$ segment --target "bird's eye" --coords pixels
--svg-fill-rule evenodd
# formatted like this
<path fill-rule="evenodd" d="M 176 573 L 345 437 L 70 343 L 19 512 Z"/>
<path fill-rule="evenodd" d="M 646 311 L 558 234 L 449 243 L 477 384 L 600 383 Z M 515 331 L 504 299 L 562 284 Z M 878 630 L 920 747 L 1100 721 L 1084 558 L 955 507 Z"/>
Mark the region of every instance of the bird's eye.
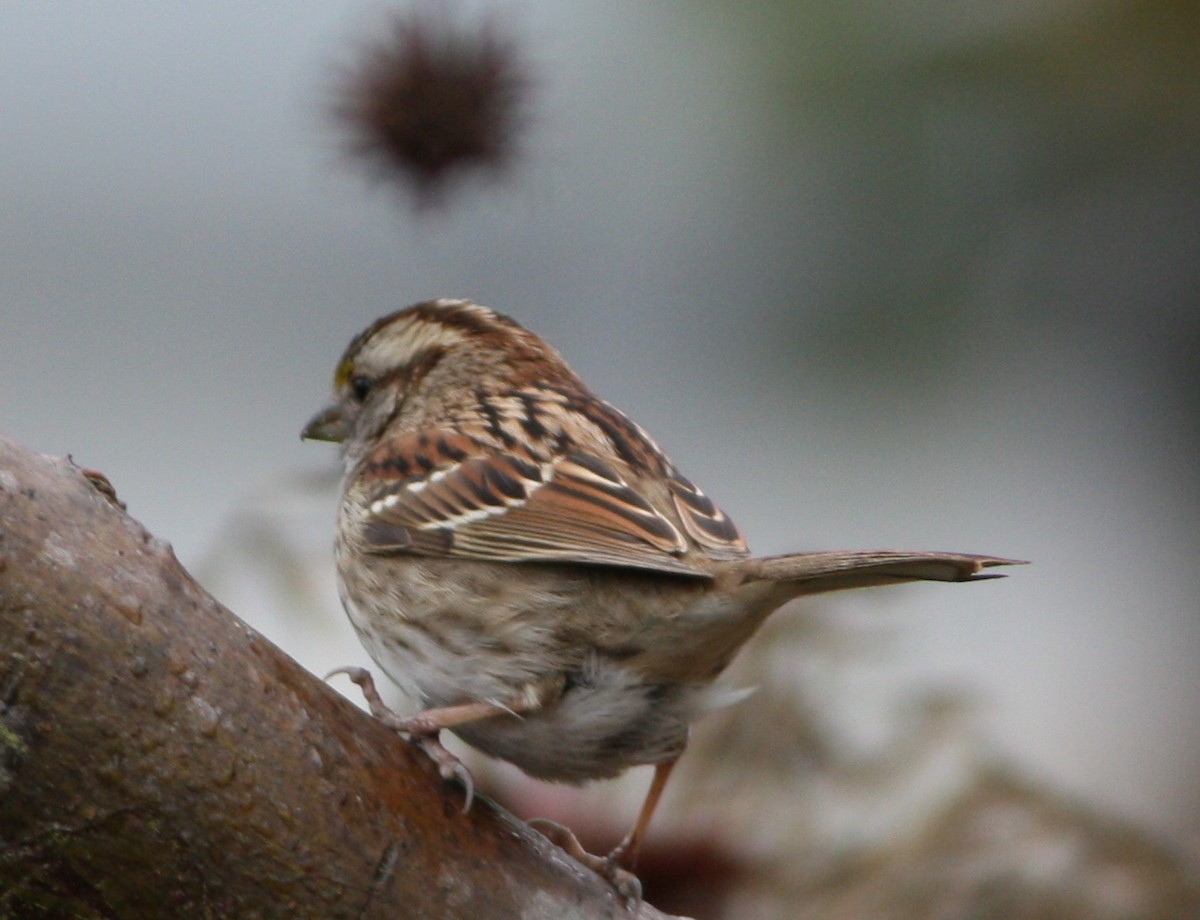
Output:
<path fill-rule="evenodd" d="M 368 377 L 362 376 L 356 376 L 351 379 L 350 384 L 351 390 L 354 397 L 357 401 L 362 402 L 366 400 L 371 390 L 372 382 Z"/>

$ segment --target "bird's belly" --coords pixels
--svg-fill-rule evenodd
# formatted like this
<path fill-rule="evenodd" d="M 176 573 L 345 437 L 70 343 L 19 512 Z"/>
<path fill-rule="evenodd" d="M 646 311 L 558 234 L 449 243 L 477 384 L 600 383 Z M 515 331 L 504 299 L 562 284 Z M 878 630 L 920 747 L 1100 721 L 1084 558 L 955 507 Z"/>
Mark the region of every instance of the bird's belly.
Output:
<path fill-rule="evenodd" d="M 648 621 L 671 613 L 668 594 L 657 600 L 653 591 L 642 592 L 643 608 L 613 603 L 592 573 L 537 566 L 523 568 L 519 583 L 511 578 L 512 565 L 424 559 L 399 567 L 394 557 L 376 582 L 362 582 L 363 570 L 343 579 L 343 604 L 370 656 L 417 705 L 425 709 L 481 700 L 516 709 L 532 699 L 537 704 L 518 715 L 500 715 L 454 729 L 466 742 L 491 755 L 513 763 L 535 777 L 570 782 L 613 776 L 630 766 L 676 758 L 686 744 L 688 723 L 701 707 L 702 688 L 674 679 L 662 679 L 637 665 L 646 651 L 637 643 Z"/>
<path fill-rule="evenodd" d="M 704 689 L 677 684 L 650 684 L 640 675 L 618 663 L 596 658 L 569 678 L 558 699 L 543 708 L 519 716 L 503 715 L 458 727 L 455 732 L 468 743 L 487 754 L 513 763 L 538 779 L 575 783 L 615 776 L 631 766 L 664 762 L 677 758 L 687 745 L 688 725 L 703 708 Z"/>
<path fill-rule="evenodd" d="M 425 708 L 477 701 L 505 704 L 521 695 L 531 685 L 545 680 L 550 665 L 557 657 L 539 641 L 535 630 L 516 643 L 504 632 L 489 629 L 487 619 L 474 604 L 449 602 L 431 611 L 423 604 L 405 604 L 402 591 L 395 591 L 395 601 L 383 613 L 346 597 L 344 605 L 357 633 L 371 657 L 417 706 Z"/>

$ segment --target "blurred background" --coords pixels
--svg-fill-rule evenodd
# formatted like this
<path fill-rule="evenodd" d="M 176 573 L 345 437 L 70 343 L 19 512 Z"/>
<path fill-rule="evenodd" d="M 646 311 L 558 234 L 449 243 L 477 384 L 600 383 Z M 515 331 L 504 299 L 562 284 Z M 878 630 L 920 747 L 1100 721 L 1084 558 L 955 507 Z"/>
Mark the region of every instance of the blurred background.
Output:
<path fill-rule="evenodd" d="M 896 733 L 898 699 L 934 687 L 969 703 L 976 747 L 1031 780 L 1193 855 L 1200 846 L 1200 94 L 1200 7 L 1186 0 L 703 4 L 529 0 L 454 5 L 456 23 L 489 22 L 511 40 L 525 89 L 511 155 L 425 197 L 368 175 L 328 116 L 339 84 L 366 42 L 388 31 L 389 7 L 370 2 L 56 4 L 11 0 L 0 11 L 0 177 L 5 191 L 0 220 L 0 431 L 106 473 L 127 505 L 227 604 L 314 671 L 367 660 L 338 611 L 332 588 L 333 449 L 298 441 L 299 428 L 327 396 L 333 364 L 351 335 L 380 314 L 431 296 L 466 296 L 510 314 L 551 341 L 598 392 L 636 418 L 740 524 L 758 553 L 862 546 L 987 552 L 1034 561 L 1005 580 L 971 587 L 913 587 L 833 599 L 822 608 L 875 638 L 825 697 L 848 751 L 879 752 Z"/>

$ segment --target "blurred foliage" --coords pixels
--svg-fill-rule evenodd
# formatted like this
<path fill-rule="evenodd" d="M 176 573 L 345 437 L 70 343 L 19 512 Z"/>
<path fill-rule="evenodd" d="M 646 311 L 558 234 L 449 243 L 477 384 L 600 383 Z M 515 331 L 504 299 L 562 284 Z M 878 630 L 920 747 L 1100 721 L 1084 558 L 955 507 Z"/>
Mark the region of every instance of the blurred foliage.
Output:
<path fill-rule="evenodd" d="M 828 146 L 834 239 L 827 241 L 836 262 L 826 310 L 799 309 L 796 278 L 779 285 L 773 340 L 823 361 L 824 370 L 873 387 L 896 379 L 935 392 L 946 369 L 973 356 L 967 341 L 996 322 L 1010 325 L 992 344 L 1002 348 L 1084 336 L 1126 356 L 1194 410 L 1200 383 L 1195 356 L 1200 337 L 1200 263 L 1182 238 L 1200 239 L 1200 176 L 1200 6 L 1190 0 L 1090 1 L 1039 7 L 919 3 L 832 5 L 790 2 L 709 5 L 702 28 L 718 21 L 767 114 L 752 171 L 769 162 L 783 174 L 796 151 L 821 137 Z M 1131 302 L 1125 284 L 1098 293 L 1087 276 L 1087 261 L 1103 246 L 1112 251 L 1111 271 L 1146 272 L 1145 296 Z M 1128 234 L 1096 219 L 1098 201 L 1120 222 L 1130 212 Z"/>

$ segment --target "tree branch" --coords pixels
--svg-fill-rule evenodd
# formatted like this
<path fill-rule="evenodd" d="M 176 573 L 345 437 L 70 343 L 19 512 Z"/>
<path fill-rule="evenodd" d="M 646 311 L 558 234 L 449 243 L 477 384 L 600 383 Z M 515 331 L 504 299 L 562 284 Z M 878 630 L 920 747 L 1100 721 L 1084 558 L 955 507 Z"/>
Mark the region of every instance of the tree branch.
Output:
<path fill-rule="evenodd" d="M 523 918 L 663 916 L 645 904 L 631 910 L 599 879 L 517 820 L 481 800 L 464 816 L 462 790 L 442 781 L 423 755 L 309 674 L 205 593 L 180 566 L 170 549 L 121 510 L 101 477 L 88 477 L 68 461 L 37 455 L 0 436 L 0 916 L 186 917 Z"/>

